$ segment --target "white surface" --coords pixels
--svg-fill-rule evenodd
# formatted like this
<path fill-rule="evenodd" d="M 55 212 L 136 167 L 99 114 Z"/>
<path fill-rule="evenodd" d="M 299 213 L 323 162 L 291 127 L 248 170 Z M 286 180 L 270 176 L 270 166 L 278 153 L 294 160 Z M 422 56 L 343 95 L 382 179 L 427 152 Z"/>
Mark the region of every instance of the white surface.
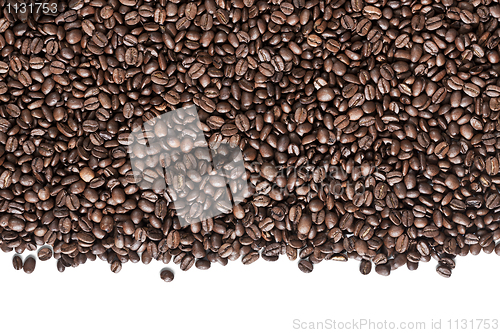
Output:
<path fill-rule="evenodd" d="M 345 263 L 327 261 L 316 265 L 312 274 L 303 274 L 297 267 L 298 261 L 291 262 L 284 256 L 276 262 L 267 262 L 261 259 L 249 266 L 242 265 L 240 261 L 230 263 L 224 267 L 215 263 L 209 271 L 201 271 L 194 267 L 186 272 L 180 271 L 177 265 L 169 264 L 175 273 L 175 280 L 169 284 L 160 279 L 159 271 L 166 266 L 154 260 L 150 265 L 126 263 L 119 274 L 112 274 L 107 263 L 98 260 L 58 273 L 55 260 L 43 262 L 37 261 L 36 271 L 30 275 L 12 269 L 12 253 L 0 253 L 2 297 L 0 308 L 3 332 L 174 332 L 238 332 L 304 332 L 313 330 L 294 329 L 294 319 L 304 322 L 334 320 L 348 321 L 365 319 L 380 322 L 420 321 L 426 323 L 425 332 L 452 332 L 447 327 L 449 319 L 468 319 L 468 328 L 460 332 L 498 332 L 500 329 L 481 330 L 471 329 L 470 320 L 483 319 L 500 320 L 500 314 L 497 307 L 500 258 L 494 254 L 462 257 L 457 258 L 457 266 L 450 279 L 441 278 L 435 271 L 435 261 L 421 264 L 418 270 L 411 272 L 404 266 L 387 277 L 380 276 L 373 271 L 367 276 L 360 275 L 356 260 Z M 366 329 L 342 330 L 326 329 L 313 332 L 385 332 L 389 330 Z M 442 320 L 442 330 L 430 328 L 431 322 Z M 403 332 L 416 330 L 393 330 Z"/>

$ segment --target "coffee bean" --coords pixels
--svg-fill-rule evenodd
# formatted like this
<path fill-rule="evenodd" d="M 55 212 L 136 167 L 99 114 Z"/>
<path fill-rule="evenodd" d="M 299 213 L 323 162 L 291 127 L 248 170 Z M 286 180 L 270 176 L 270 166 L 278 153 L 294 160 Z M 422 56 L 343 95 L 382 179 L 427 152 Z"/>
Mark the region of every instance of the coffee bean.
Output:
<path fill-rule="evenodd" d="M 107 45 L 108 41 L 108 39 L 105 34 L 99 31 L 94 31 L 93 35 L 92 36 L 92 40 L 96 45 L 100 47 L 104 47 Z"/>
<path fill-rule="evenodd" d="M 452 270 L 446 265 L 438 265 L 436 269 L 436 272 L 440 275 L 446 278 L 448 278 L 451 276 Z"/>
<path fill-rule="evenodd" d="M 15 255 L 12 260 L 13 266 L 15 270 L 19 270 L 23 269 L 23 262 L 21 257 L 17 255 Z"/>
<path fill-rule="evenodd" d="M 7 73 L 9 69 L 9 65 L 6 62 L 0 61 L 0 74 L 5 74 Z"/>
<path fill-rule="evenodd" d="M 63 272 L 65 271 L 65 267 L 63 263 L 59 260 L 57 262 L 57 267 L 58 271 L 62 273 Z"/>
<path fill-rule="evenodd" d="M 334 94 L 333 90 L 329 88 L 324 87 L 320 89 L 317 94 L 318 98 L 319 101 L 324 102 L 328 102 L 334 99 Z"/>
<path fill-rule="evenodd" d="M 120 261 L 116 260 L 111 263 L 110 268 L 113 273 L 119 273 L 121 271 L 122 267 L 122 263 Z"/>
<path fill-rule="evenodd" d="M 136 64 L 139 58 L 139 54 L 137 49 L 132 47 L 130 48 L 128 48 L 125 54 L 125 61 L 127 64 L 132 66 Z"/>
<path fill-rule="evenodd" d="M 206 68 L 200 63 L 196 63 L 189 69 L 188 74 L 192 79 L 199 79 L 205 72 Z"/>
<path fill-rule="evenodd" d="M 49 248 L 43 248 L 38 251 L 38 256 L 39 260 L 44 261 L 45 261 L 49 260 L 52 256 L 52 250 Z"/>
<path fill-rule="evenodd" d="M 211 265 L 210 261 L 206 260 L 197 260 L 195 264 L 196 268 L 200 269 L 201 270 L 208 270 L 211 266 Z"/>
<path fill-rule="evenodd" d="M 331 52 L 335 54 L 336 53 L 340 51 L 341 45 L 338 41 L 330 39 L 326 43 L 326 48 Z"/>
<path fill-rule="evenodd" d="M 436 16 L 434 17 L 428 18 L 425 23 L 425 26 L 427 30 L 436 30 L 438 29 L 442 26 L 443 22 L 442 18 L 440 16 Z"/>
<path fill-rule="evenodd" d="M 385 276 L 389 276 L 391 271 L 391 266 L 387 264 L 381 264 L 383 265 L 378 265 L 375 267 L 375 271 L 380 275 Z"/>
<path fill-rule="evenodd" d="M 82 126 L 84 131 L 87 132 L 94 132 L 98 129 L 99 125 L 99 124 L 97 121 L 93 120 L 87 120 L 83 122 Z"/>
<path fill-rule="evenodd" d="M 249 253 L 244 256 L 243 255 L 242 261 L 244 265 L 248 265 L 254 262 L 259 259 L 259 253 L 257 252 L 249 252 Z"/>
<path fill-rule="evenodd" d="M 360 272 L 364 275 L 368 275 L 371 271 L 372 266 L 371 261 L 363 260 L 362 259 L 360 266 Z"/>
<path fill-rule="evenodd" d="M 463 91 L 468 95 L 474 98 L 475 97 L 479 96 L 480 91 L 479 87 L 475 85 L 472 83 L 465 83 L 463 87 Z"/>
<path fill-rule="evenodd" d="M 163 269 L 160 273 L 160 277 L 163 281 L 168 282 L 169 282 L 173 281 L 174 277 L 174 275 L 172 271 L 168 269 Z"/>
<path fill-rule="evenodd" d="M 311 273 L 313 270 L 313 265 L 310 261 L 306 260 L 300 260 L 298 264 L 299 269 L 304 273 Z"/>
<path fill-rule="evenodd" d="M 151 81 L 156 84 L 162 85 L 166 85 L 168 82 L 168 76 L 164 73 L 160 71 L 155 71 L 157 72 L 152 73 L 151 77 Z"/>
<path fill-rule="evenodd" d="M 87 35 L 92 36 L 93 36 L 95 30 L 95 26 L 94 25 L 91 21 L 87 19 L 82 21 L 82 29 Z"/>
<path fill-rule="evenodd" d="M 34 272 L 36 264 L 36 261 L 34 257 L 30 256 L 26 258 L 23 265 L 23 269 L 25 273 L 30 274 Z"/>
<path fill-rule="evenodd" d="M 180 264 L 180 269 L 184 271 L 186 271 L 188 270 L 194 265 L 195 261 L 194 257 L 191 255 L 185 255 Z"/>
<path fill-rule="evenodd" d="M 381 18 L 382 14 L 381 10 L 379 8 L 372 6 L 365 6 L 362 11 L 363 15 L 367 17 L 368 19 L 373 20 L 377 20 Z"/>

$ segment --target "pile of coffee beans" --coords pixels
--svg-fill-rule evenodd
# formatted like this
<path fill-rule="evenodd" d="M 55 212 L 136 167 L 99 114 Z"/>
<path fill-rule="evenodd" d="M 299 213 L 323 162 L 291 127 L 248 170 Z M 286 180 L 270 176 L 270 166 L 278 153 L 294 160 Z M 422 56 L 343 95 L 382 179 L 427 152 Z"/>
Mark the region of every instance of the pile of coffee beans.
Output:
<path fill-rule="evenodd" d="M 372 269 L 383 276 L 402 266 L 415 271 L 421 262 L 437 261 L 436 272 L 449 278 L 458 255 L 500 252 L 500 196 L 499 192 L 500 126 L 500 5 L 492 0 L 258 0 L 93 0 L 47 1 L 47 12 L 34 6 L 21 11 L 17 0 L 0 0 L 0 250 L 19 254 L 45 246 L 38 254 L 39 260 L 56 259 L 59 272 L 98 258 L 107 261 L 116 274 L 126 262 L 172 261 L 182 269 L 209 269 L 212 263 L 224 265 L 239 258 L 247 266 L 260 258 L 274 262 L 281 254 L 298 261 L 299 270 L 308 273 L 321 261 L 359 260 L 361 274 L 369 274 Z M 162 166 L 178 171 L 177 189 L 200 190 L 187 199 L 207 208 L 220 191 L 219 185 L 199 181 L 210 169 L 188 131 L 161 146 L 163 164 L 152 155 L 143 166 L 143 180 L 138 180 L 129 159 L 139 152 L 128 151 L 130 132 L 166 113 L 195 104 L 207 144 L 212 148 L 224 144 L 241 149 L 251 195 L 228 211 L 184 227 L 179 222 L 171 195 L 158 182 Z M 15 255 L 13 266 L 30 274 L 35 268 L 34 256 L 23 261 Z M 171 270 L 160 273 L 165 282 L 174 279 Z M 180 148 L 184 155 L 168 154 L 170 148 Z"/>

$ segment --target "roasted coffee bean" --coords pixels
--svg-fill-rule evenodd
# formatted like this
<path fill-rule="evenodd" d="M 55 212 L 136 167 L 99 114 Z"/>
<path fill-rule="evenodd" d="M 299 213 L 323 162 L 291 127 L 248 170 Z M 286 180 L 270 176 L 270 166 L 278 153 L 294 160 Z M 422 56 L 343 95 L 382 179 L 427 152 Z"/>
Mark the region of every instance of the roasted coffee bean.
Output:
<path fill-rule="evenodd" d="M 21 257 L 17 255 L 15 255 L 12 260 L 13 266 L 15 270 L 19 270 L 23 269 L 23 262 Z"/>
<path fill-rule="evenodd" d="M 168 269 L 163 269 L 160 273 L 160 277 L 163 281 L 168 282 L 169 282 L 173 281 L 174 277 L 174 275 L 172 271 Z"/>
<path fill-rule="evenodd" d="M 36 264 L 36 261 L 34 257 L 30 256 L 28 256 L 25 260 L 23 265 L 23 269 L 25 273 L 30 274 L 34 272 Z"/>
<path fill-rule="evenodd" d="M 446 265 L 438 265 L 436 269 L 436 272 L 440 275 L 446 278 L 449 278 L 451 275 L 452 271 L 450 267 Z"/>
<path fill-rule="evenodd" d="M 329 88 L 323 87 L 317 92 L 318 100 L 322 102 L 328 102 L 334 99 L 334 94 L 333 90 Z"/>
<path fill-rule="evenodd" d="M 108 41 L 108 40 L 106 36 L 103 32 L 98 31 L 94 31 L 93 35 L 92 36 L 92 40 L 96 45 L 100 47 L 104 47 L 107 45 Z"/>
<path fill-rule="evenodd" d="M 363 260 L 362 259 L 360 266 L 360 272 L 364 275 L 368 275 L 371 271 L 372 266 L 371 261 Z"/>
<path fill-rule="evenodd" d="M 300 260 L 298 264 L 300 270 L 305 273 L 311 273 L 313 270 L 313 265 L 310 261 L 306 260 Z"/>
<path fill-rule="evenodd" d="M 248 265 L 254 262 L 259 259 L 259 253 L 254 251 L 253 251 L 251 252 L 250 252 L 244 256 L 243 255 L 242 261 L 244 265 Z"/>
<path fill-rule="evenodd" d="M 110 268 L 113 273 L 119 273 L 121 271 L 122 267 L 122 263 L 120 261 L 116 260 L 111 263 Z"/>
<path fill-rule="evenodd" d="M 388 264 L 380 264 L 382 265 L 377 265 L 375 268 L 375 270 L 379 275 L 386 276 L 390 275 L 391 270 L 391 266 Z"/>
<path fill-rule="evenodd" d="M 210 261 L 206 260 L 197 260 L 195 264 L 196 268 L 200 269 L 201 270 L 208 270 L 211 266 L 211 265 Z"/>
<path fill-rule="evenodd" d="M 164 73 L 160 71 L 158 71 L 151 74 L 151 81 L 156 84 L 161 85 L 165 85 L 167 84 L 169 80 L 168 76 Z"/>
<path fill-rule="evenodd" d="M 52 250 L 49 248 L 43 248 L 38 251 L 38 256 L 39 260 L 44 261 L 51 259 L 52 255 Z"/>

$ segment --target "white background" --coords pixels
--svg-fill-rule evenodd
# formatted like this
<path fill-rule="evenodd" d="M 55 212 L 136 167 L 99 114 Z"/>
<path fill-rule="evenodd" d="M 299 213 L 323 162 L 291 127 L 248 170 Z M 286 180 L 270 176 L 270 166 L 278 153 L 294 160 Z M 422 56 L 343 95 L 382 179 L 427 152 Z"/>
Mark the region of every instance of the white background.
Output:
<path fill-rule="evenodd" d="M 394 332 L 409 332 L 418 330 L 401 329 L 400 324 L 413 328 L 416 323 L 425 325 L 425 332 L 500 332 L 500 313 L 497 305 L 500 271 L 500 258 L 494 254 L 456 258 L 457 266 L 448 280 L 435 273 L 436 262 L 422 263 L 417 271 L 410 272 L 403 266 L 386 277 L 378 275 L 373 269 L 369 276 L 359 274 L 359 262 L 352 260 L 346 263 L 327 261 L 317 264 L 311 274 L 303 274 L 297 267 L 298 261 L 290 262 L 284 255 L 276 262 L 267 262 L 262 259 L 246 267 L 240 261 L 231 262 L 225 267 L 214 263 L 208 272 L 193 268 L 184 273 L 174 264 L 167 265 L 154 261 L 149 265 L 126 263 L 119 274 L 112 274 L 107 263 L 100 260 L 89 262 L 77 268 L 69 268 L 63 273 L 57 272 L 55 259 L 45 262 L 37 261 L 35 272 L 29 275 L 12 268 L 12 253 L 0 253 L 1 287 L 0 317 L 2 321 L 1 333 L 21 332 L 118 333 L 138 332 L 145 333 L 249 332 L 270 333 L 335 331 L 340 332 L 388 332 L 394 323 Z M 175 272 L 175 280 L 169 284 L 160 279 L 159 271 L 167 266 Z M 486 320 L 492 329 L 476 329 Z M 340 329 L 354 323 L 361 329 Z M 338 330 L 328 329 L 327 324 L 335 322 Z M 370 321 L 372 326 L 359 326 Z"/>
<path fill-rule="evenodd" d="M 57 272 L 55 260 L 43 262 L 37 260 L 35 272 L 30 275 L 12 269 L 12 253 L 0 253 L 1 283 L 2 288 L 0 310 L 3 332 L 175 332 L 312 332 L 312 330 L 294 328 L 294 320 L 306 323 L 330 320 L 350 321 L 363 319 L 381 322 L 426 321 L 426 332 L 458 332 L 446 329 L 449 319 L 500 319 L 497 302 L 500 271 L 500 258 L 494 254 L 462 257 L 457 257 L 457 267 L 448 280 L 435 273 L 435 261 L 421 264 L 418 270 L 411 272 L 403 266 L 386 277 L 379 276 L 374 270 L 367 276 L 360 275 L 357 261 L 351 260 L 346 263 L 326 261 L 316 265 L 312 273 L 304 274 L 297 267 L 297 261 L 291 262 L 284 256 L 276 262 L 267 262 L 262 259 L 246 267 L 239 261 L 231 262 L 225 267 L 215 263 L 207 272 L 193 267 L 185 273 L 172 263 L 167 265 L 154 261 L 149 265 L 126 263 L 119 274 L 112 274 L 107 263 L 98 259 L 75 268 L 69 268 L 63 273 Z M 160 279 L 159 270 L 169 266 L 175 273 L 175 280 L 169 284 Z M 317 332 L 387 332 L 387 330 L 313 330 Z M 430 330 L 431 320 L 442 320 L 442 330 Z M 491 332 L 500 330 L 472 330 L 469 322 L 469 328 L 461 332 Z M 413 330 L 393 330 L 399 332 Z"/>

